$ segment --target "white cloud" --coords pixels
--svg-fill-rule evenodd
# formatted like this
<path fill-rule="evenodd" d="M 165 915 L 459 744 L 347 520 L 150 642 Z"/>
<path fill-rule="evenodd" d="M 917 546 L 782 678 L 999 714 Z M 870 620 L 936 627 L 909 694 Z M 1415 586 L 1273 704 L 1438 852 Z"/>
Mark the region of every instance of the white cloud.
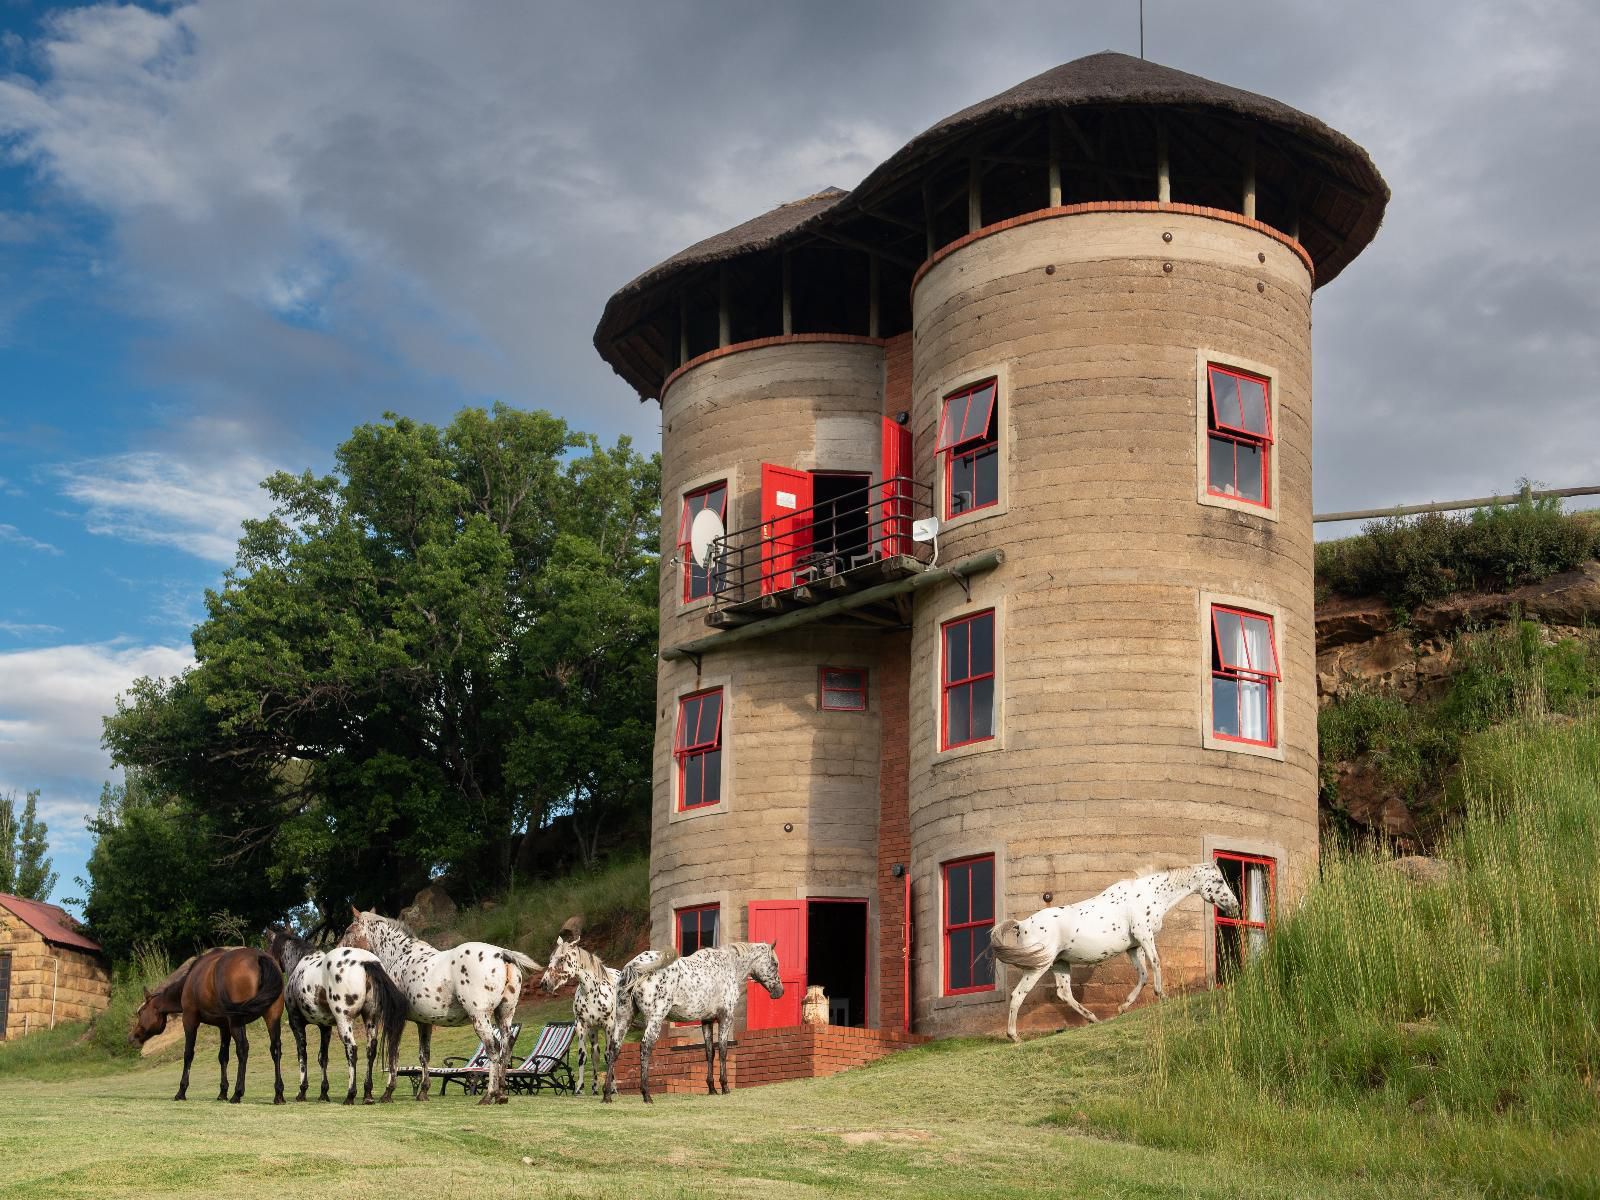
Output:
<path fill-rule="evenodd" d="M 80 461 L 56 469 L 63 494 L 84 506 L 84 519 L 89 532 L 131 541 L 171 546 L 211 562 L 233 563 L 242 520 L 264 515 L 271 503 L 259 483 L 274 469 L 271 463 L 251 454 L 221 452 L 204 457 L 196 451 L 184 456 L 169 452 L 141 451 Z"/>
<path fill-rule="evenodd" d="M 20 638 L 24 638 L 48 634 L 58 634 L 64 631 L 59 627 L 54 625 L 41 623 L 23 623 L 8 621 L 0 621 L 0 632 L 4 632 Z"/>
<path fill-rule="evenodd" d="M 14 544 L 33 551 L 58 556 L 64 554 L 58 547 L 25 534 L 14 525 L 0 523 L 0 543 Z"/>

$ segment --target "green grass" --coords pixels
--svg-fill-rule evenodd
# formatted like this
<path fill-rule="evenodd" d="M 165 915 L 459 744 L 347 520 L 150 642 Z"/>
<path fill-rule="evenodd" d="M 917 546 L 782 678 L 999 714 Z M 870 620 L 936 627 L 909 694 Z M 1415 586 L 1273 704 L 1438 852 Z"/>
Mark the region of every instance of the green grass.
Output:
<path fill-rule="evenodd" d="M 1171 1149 L 1223 1140 L 1241 1151 L 1268 1142 L 1337 1172 L 1373 1158 L 1387 1173 L 1413 1157 L 1440 1174 L 1498 1194 L 1600 1194 L 1600 719 L 1562 724 L 1520 719 L 1470 737 L 1463 744 L 1464 817 L 1440 849 L 1452 869 L 1442 885 L 1413 886 L 1385 867 L 1378 852 L 1358 848 L 1325 852 L 1320 879 L 1300 906 L 1281 920 L 1268 949 L 1229 989 L 1164 1009 L 1141 1065 L 1145 1081 L 1136 1097 L 1110 1100 L 1090 1114 L 1097 1127 Z"/>

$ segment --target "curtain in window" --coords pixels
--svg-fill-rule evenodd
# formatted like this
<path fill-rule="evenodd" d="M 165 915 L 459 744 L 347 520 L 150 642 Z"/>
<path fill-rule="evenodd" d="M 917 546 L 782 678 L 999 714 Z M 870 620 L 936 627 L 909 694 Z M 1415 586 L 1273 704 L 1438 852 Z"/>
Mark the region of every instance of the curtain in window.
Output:
<path fill-rule="evenodd" d="M 1264 950 L 1266 943 L 1266 931 L 1264 927 L 1268 919 L 1268 868 L 1263 864 L 1246 864 L 1245 873 L 1244 918 L 1250 922 L 1259 922 L 1261 927 L 1248 927 L 1249 951 L 1252 958 Z"/>
<path fill-rule="evenodd" d="M 1241 737 L 1253 741 L 1267 741 L 1270 726 L 1268 710 L 1270 690 L 1266 683 L 1240 678 L 1238 682 L 1238 700 Z M 1273 669 L 1274 659 L 1267 623 L 1257 620 L 1240 620 L 1235 618 L 1237 634 L 1234 661 L 1257 670 L 1269 671 Z"/>

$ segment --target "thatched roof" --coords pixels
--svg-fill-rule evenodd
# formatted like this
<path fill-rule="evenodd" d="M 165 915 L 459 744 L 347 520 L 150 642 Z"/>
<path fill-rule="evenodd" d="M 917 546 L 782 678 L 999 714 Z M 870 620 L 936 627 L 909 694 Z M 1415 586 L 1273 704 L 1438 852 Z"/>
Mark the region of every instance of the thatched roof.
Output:
<path fill-rule="evenodd" d="M 1031 115 L 1077 108 L 1145 107 L 1237 122 L 1241 145 L 1247 130 L 1259 130 L 1276 142 L 1276 173 L 1296 181 L 1313 180 L 1306 191 L 1316 198 L 1305 216 L 1320 232 L 1301 239 L 1315 262 L 1318 286 L 1334 278 L 1376 235 L 1390 192 L 1364 149 L 1326 124 L 1277 100 L 1109 50 L 1055 67 L 940 121 L 911 140 L 848 193 L 834 187 L 784 205 L 686 249 L 637 276 L 611 297 L 595 332 L 595 344 L 602 356 L 645 396 L 658 382 L 646 378 L 637 355 L 622 345 L 633 324 L 700 269 L 749 254 L 792 245 L 820 231 L 833 230 L 864 210 L 882 205 L 934 161 L 979 130 Z"/>

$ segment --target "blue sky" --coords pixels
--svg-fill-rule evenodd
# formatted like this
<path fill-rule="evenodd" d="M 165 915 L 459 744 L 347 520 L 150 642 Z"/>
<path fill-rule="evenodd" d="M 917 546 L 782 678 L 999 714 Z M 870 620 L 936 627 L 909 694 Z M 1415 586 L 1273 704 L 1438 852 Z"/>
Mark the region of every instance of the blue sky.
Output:
<path fill-rule="evenodd" d="M 81 823 L 112 771 L 98 745 L 100 718 L 134 677 L 182 670 L 204 591 L 230 563 L 240 519 L 263 510 L 258 481 L 275 468 L 322 470 L 349 429 L 390 409 L 438 422 L 469 402 L 546 407 L 607 438 L 626 433 L 654 450 L 658 421 L 594 355 L 589 336 L 607 295 L 642 269 L 698 238 L 825 185 L 848 186 L 927 124 L 1052 65 L 1105 48 L 1137 50 L 1136 6 L 1067 2 L 761 5 L 708 1 L 577 6 L 486 0 L 466 8 L 429 1 L 205 0 L 184 4 L 51 6 L 0 0 L 0 571 L 0 790 L 41 788 L 66 897 L 89 849 Z M 1589 210 L 1600 172 L 1600 11 L 1578 0 L 1484 0 L 1405 6 L 1378 0 L 1238 0 L 1225 6 L 1146 0 L 1149 54 L 1158 61 L 1277 97 L 1324 118 L 1369 148 L 1396 194 L 1378 241 L 1316 301 L 1316 507 L 1339 509 L 1506 491 L 1523 475 L 1557 486 L 1600 482 L 1599 244 Z"/>

